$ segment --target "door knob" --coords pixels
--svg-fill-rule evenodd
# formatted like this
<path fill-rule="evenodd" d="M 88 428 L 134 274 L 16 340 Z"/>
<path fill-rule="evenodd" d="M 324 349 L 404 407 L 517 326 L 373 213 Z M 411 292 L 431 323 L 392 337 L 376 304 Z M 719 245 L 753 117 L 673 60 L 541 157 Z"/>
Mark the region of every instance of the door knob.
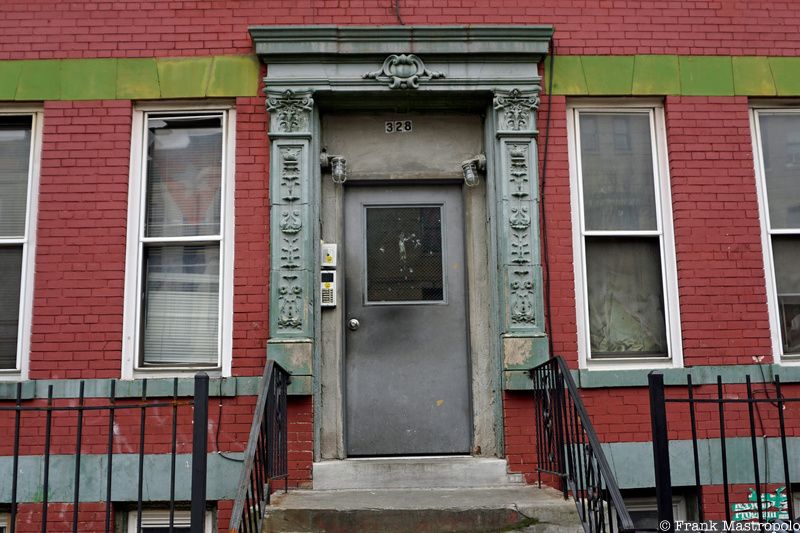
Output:
<path fill-rule="evenodd" d="M 359 330 L 360 324 L 359 320 L 355 318 L 348 319 L 347 326 L 349 330 L 354 331 Z"/>

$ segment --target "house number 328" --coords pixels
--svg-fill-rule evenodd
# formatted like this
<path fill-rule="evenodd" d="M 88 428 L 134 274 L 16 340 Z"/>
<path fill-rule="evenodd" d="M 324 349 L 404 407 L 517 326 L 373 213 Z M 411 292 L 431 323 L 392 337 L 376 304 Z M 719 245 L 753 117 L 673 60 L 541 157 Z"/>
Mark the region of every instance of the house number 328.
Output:
<path fill-rule="evenodd" d="M 413 125 L 411 120 L 406 120 L 402 121 L 385 121 L 385 133 L 407 133 L 412 132 Z"/>

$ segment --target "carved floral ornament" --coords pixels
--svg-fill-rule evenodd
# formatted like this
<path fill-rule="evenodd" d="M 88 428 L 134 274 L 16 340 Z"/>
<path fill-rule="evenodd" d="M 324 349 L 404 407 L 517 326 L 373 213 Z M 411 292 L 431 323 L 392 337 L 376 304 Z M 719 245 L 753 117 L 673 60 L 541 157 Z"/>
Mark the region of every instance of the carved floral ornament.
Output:
<path fill-rule="evenodd" d="M 361 77 L 364 79 L 372 79 L 388 83 L 389 89 L 417 89 L 421 81 L 425 81 L 446 77 L 443 72 L 429 70 L 421 59 L 414 54 L 394 54 L 387 57 L 379 70 L 366 73 Z"/>
<path fill-rule="evenodd" d="M 496 91 L 494 99 L 494 109 L 503 112 L 501 123 L 501 128 L 516 131 L 524 130 L 529 128 L 529 124 L 531 112 L 538 109 L 540 99 L 538 93 L 525 93 L 516 88 L 509 91 Z"/>
<path fill-rule="evenodd" d="M 302 92 L 295 92 L 288 89 L 279 95 L 271 96 L 267 98 L 267 110 L 271 113 L 277 113 L 278 121 L 278 129 L 283 132 L 291 132 L 304 131 L 308 122 L 308 114 L 312 110 L 314 102 L 310 93 Z"/>

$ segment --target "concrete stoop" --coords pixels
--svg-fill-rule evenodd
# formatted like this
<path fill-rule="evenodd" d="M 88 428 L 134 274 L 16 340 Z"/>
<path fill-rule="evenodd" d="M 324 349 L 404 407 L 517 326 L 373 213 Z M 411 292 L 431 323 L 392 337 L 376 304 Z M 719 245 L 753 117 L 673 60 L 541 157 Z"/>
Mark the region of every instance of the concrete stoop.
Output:
<path fill-rule="evenodd" d="M 570 501 L 565 501 L 556 490 L 521 485 L 499 487 L 422 489 L 418 488 L 357 490 L 350 489 L 330 490 L 301 490 L 275 494 L 263 528 L 263 533 L 474 533 L 505 532 L 512 531 L 534 533 L 575 533 L 581 530 L 574 504 Z"/>

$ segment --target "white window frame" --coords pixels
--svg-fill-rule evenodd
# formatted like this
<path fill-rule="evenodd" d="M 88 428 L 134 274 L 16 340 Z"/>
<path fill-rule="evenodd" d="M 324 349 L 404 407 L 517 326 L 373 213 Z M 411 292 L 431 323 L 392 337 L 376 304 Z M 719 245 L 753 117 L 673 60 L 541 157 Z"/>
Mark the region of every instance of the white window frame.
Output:
<path fill-rule="evenodd" d="M 9 518 L 7 514 L 5 513 L 0 513 L 0 528 L 2 528 L 1 532 L 4 533 L 8 530 L 9 526 Z"/>
<path fill-rule="evenodd" d="M 133 115 L 128 206 L 126 267 L 124 299 L 122 362 L 122 380 L 156 377 L 190 377 L 201 369 L 213 377 L 231 377 L 232 355 L 234 236 L 234 203 L 236 115 L 235 105 L 213 103 L 188 105 L 184 103 L 163 102 L 155 104 L 136 106 Z M 144 221 L 147 145 L 147 118 L 150 113 L 168 113 L 178 115 L 190 115 L 194 113 L 222 113 L 223 144 L 222 153 L 222 184 L 220 246 L 220 310 L 218 343 L 219 357 L 217 367 L 200 366 L 146 367 L 139 366 L 141 304 L 143 243 L 141 236 Z M 171 238 L 177 242 L 182 238 Z"/>
<path fill-rule="evenodd" d="M 657 512 L 657 503 L 655 497 L 639 497 L 627 498 L 623 497 L 627 511 L 636 511 Z M 683 496 L 673 496 L 672 501 L 673 518 L 675 522 L 686 522 L 688 516 L 686 500 Z"/>
<path fill-rule="evenodd" d="M 165 509 L 148 509 L 142 511 L 142 532 L 146 533 L 147 529 L 146 526 L 157 527 L 169 527 L 169 510 Z M 187 527 L 191 525 L 191 518 L 189 510 L 174 510 L 173 527 Z M 137 533 L 137 510 L 128 512 L 127 521 L 126 533 Z M 214 533 L 213 514 L 210 510 L 205 513 L 204 533 Z"/>
<path fill-rule="evenodd" d="M 683 359 L 674 235 L 671 204 L 671 195 L 665 121 L 663 107 L 660 102 L 642 100 L 632 101 L 628 99 L 585 100 L 569 102 L 567 108 L 567 124 L 571 206 L 573 237 L 573 255 L 576 292 L 576 318 L 579 364 L 581 369 L 602 370 L 621 370 L 635 368 L 655 369 L 660 368 L 679 368 L 683 366 Z M 668 357 L 629 357 L 592 359 L 590 348 L 587 278 L 585 264 L 585 236 L 608 236 L 616 234 L 625 235 L 658 235 L 660 240 L 662 281 Z M 613 113 L 642 113 L 650 116 L 654 179 L 654 187 L 657 215 L 657 231 L 622 232 L 610 231 L 584 231 L 584 216 L 578 117 L 580 112 Z"/>
<path fill-rule="evenodd" d="M 760 112 L 777 113 L 791 115 L 800 115 L 800 109 L 795 101 L 794 107 L 770 105 L 756 105 L 751 108 L 750 115 L 751 136 L 753 147 L 753 154 L 761 231 L 761 237 L 767 300 L 767 305 L 770 324 L 770 332 L 772 347 L 772 356 L 775 363 L 787 366 L 800 366 L 800 354 L 784 354 L 781 330 L 780 311 L 778 305 L 778 297 L 772 247 L 772 236 L 778 234 L 790 235 L 794 234 L 800 237 L 800 230 L 770 230 L 768 202 L 761 137 L 761 132 L 758 118 Z"/>
<path fill-rule="evenodd" d="M 28 380 L 30 354 L 34 287 L 39 188 L 41 169 L 41 160 L 43 129 L 43 113 L 41 107 L 13 106 L 0 109 L 0 116 L 31 116 L 31 146 L 29 164 L 25 234 L 24 238 L 0 239 L 1 243 L 23 244 L 22 270 L 20 285 L 20 302 L 16 364 L 14 369 L 0 369 L 0 382 Z"/>

